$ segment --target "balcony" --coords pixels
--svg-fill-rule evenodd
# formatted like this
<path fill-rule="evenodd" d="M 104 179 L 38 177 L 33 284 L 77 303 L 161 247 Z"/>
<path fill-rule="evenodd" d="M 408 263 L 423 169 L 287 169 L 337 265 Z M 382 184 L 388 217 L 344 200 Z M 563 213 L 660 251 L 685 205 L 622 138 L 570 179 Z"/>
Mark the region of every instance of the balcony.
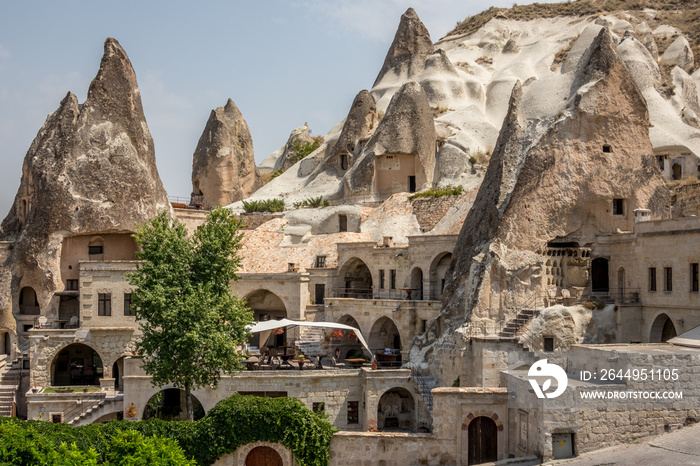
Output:
<path fill-rule="evenodd" d="M 345 298 L 371 300 L 383 299 L 390 300 L 417 301 L 439 301 L 439 299 L 429 299 L 428 294 L 419 289 L 408 288 L 392 289 L 356 288 L 335 288 L 333 295 L 334 298 Z"/>

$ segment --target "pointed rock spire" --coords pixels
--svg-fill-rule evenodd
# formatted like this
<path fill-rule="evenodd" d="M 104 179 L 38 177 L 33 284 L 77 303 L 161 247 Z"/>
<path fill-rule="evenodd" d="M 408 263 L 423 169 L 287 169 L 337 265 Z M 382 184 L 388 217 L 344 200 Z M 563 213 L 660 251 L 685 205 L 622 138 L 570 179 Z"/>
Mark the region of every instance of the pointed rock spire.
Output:
<path fill-rule="evenodd" d="M 228 99 L 227 104 L 212 111 L 193 155 L 192 181 L 193 187 L 191 203 L 209 206 L 225 206 L 247 197 L 261 186 L 260 176 L 255 166 L 253 143 L 248 125 L 232 99 Z"/>
<path fill-rule="evenodd" d="M 426 60 L 433 51 L 433 45 L 428 30 L 421 21 L 413 8 L 409 8 L 402 16 L 400 23 L 381 70 L 376 79 L 374 85 L 375 87 L 387 73 L 393 73 L 400 76 L 405 74 L 408 78 L 422 71 Z"/>

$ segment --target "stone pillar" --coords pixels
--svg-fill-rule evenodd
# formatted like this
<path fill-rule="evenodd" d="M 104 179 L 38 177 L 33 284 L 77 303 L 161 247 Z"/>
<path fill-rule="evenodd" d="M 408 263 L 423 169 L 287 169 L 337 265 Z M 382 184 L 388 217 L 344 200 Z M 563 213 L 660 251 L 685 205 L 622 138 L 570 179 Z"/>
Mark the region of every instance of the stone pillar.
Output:
<path fill-rule="evenodd" d="M 99 379 L 101 391 L 107 391 L 114 390 L 115 388 L 115 379 L 110 377 L 104 377 L 100 379 Z"/>

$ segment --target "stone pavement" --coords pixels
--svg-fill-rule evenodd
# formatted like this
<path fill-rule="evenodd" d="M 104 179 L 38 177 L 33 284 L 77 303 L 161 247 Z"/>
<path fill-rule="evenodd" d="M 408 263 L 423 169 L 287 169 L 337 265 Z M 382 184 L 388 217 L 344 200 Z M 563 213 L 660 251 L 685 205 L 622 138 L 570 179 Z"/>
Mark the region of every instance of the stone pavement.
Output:
<path fill-rule="evenodd" d="M 700 465 L 700 423 L 692 426 L 686 427 L 674 432 L 643 440 L 638 443 L 619 445 L 583 454 L 573 459 L 551 461 L 543 464 L 554 466 L 600 466 L 629 465 L 640 466 L 644 465 L 663 466 L 671 466 Z"/>

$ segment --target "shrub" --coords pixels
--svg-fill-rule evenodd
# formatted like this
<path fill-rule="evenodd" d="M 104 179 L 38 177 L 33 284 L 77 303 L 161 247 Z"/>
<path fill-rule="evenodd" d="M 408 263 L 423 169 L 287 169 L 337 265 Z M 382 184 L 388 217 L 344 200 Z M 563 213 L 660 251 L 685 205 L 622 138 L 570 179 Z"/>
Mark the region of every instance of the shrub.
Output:
<path fill-rule="evenodd" d="M 281 212 L 285 210 L 285 203 L 283 199 L 268 199 L 264 200 L 260 200 L 242 201 L 245 212 L 249 213 L 256 212 Z"/>
<path fill-rule="evenodd" d="M 461 195 L 463 192 L 463 186 L 458 186 L 448 185 L 441 187 L 431 188 L 425 191 L 415 193 L 409 196 L 407 199 L 412 200 L 423 197 L 432 198 L 437 198 L 450 195 Z"/>
<path fill-rule="evenodd" d="M 312 208 L 325 207 L 330 205 L 330 202 L 322 196 L 320 196 L 313 198 L 308 198 L 300 202 L 293 203 L 295 208 Z"/>
<path fill-rule="evenodd" d="M 292 163 L 295 163 L 304 158 L 319 148 L 323 139 L 321 137 L 317 137 L 310 141 L 305 143 L 299 140 L 294 141 L 292 144 L 292 150 L 294 151 L 294 155 L 291 159 Z"/>
<path fill-rule="evenodd" d="M 105 456 L 109 465 L 122 466 L 152 465 L 161 466 L 182 466 L 196 465 L 195 461 L 186 459 L 182 449 L 176 440 L 169 438 L 161 438 L 154 436 L 146 438 L 139 431 L 124 431 L 113 437 Z"/>

